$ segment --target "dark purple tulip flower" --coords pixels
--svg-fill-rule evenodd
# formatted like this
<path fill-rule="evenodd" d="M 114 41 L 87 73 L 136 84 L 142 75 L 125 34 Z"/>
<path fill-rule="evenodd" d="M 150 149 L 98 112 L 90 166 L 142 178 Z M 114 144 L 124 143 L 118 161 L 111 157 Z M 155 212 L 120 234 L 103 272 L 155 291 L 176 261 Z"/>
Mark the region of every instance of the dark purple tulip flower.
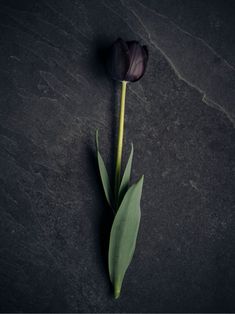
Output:
<path fill-rule="evenodd" d="M 135 41 L 125 41 L 119 38 L 112 45 L 108 54 L 107 63 L 107 67 L 109 72 L 111 76 L 114 80 L 130 82 L 134 82 L 139 80 L 144 74 L 146 69 L 148 58 L 148 51 L 146 46 L 141 46 L 139 42 Z"/>

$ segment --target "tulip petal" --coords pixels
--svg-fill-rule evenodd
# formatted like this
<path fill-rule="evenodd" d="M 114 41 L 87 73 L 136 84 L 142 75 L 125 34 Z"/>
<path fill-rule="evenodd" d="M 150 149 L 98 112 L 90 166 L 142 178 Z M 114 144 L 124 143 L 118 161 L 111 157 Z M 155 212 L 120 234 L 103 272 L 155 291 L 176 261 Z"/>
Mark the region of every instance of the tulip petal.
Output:
<path fill-rule="evenodd" d="M 143 76 L 145 72 L 147 67 L 148 57 L 149 53 L 148 55 L 148 50 L 146 46 L 143 46 L 142 49 L 143 59 L 142 61 L 143 69 L 142 73 L 139 78 L 135 80 L 135 82 L 142 78 L 142 76 Z"/>
<path fill-rule="evenodd" d="M 125 80 L 125 75 L 128 70 L 130 62 L 128 46 L 127 43 L 120 38 L 118 38 L 113 44 L 110 48 L 110 51 L 108 55 L 107 64 L 107 68 L 110 74 L 113 79 L 122 81 Z"/>
<path fill-rule="evenodd" d="M 127 42 L 127 44 L 129 49 L 130 57 L 130 66 L 127 73 L 126 78 L 127 81 L 131 81 L 134 82 L 140 79 L 144 74 L 146 69 L 148 58 L 148 51 L 146 46 L 142 47 L 139 43 L 135 41 Z"/>

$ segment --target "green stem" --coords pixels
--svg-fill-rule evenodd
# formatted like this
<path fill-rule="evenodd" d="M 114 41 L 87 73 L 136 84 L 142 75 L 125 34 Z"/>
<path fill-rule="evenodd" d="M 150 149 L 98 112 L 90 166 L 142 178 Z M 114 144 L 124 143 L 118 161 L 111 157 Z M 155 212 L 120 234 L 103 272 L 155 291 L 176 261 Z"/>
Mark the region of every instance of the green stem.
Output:
<path fill-rule="evenodd" d="M 126 81 L 122 81 L 121 98 L 120 110 L 119 121 L 118 140 L 117 149 L 116 163 L 115 180 L 115 203 L 116 211 L 118 208 L 118 198 L 120 182 L 121 169 L 122 153 L 123 146 L 124 128 L 125 106 L 126 90 L 127 83 Z"/>

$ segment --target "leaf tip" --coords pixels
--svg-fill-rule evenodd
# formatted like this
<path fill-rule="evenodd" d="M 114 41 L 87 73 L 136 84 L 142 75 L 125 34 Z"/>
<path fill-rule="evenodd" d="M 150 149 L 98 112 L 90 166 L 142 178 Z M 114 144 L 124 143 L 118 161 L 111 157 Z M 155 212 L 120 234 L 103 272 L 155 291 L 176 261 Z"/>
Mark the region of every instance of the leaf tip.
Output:
<path fill-rule="evenodd" d="M 144 175 L 142 175 L 139 180 L 138 180 L 136 184 L 138 184 L 141 190 L 142 190 L 144 181 Z"/>
<path fill-rule="evenodd" d="M 114 292 L 114 298 L 117 299 L 120 297 L 120 289 L 115 287 Z"/>
<path fill-rule="evenodd" d="M 99 129 L 96 129 L 96 145 L 98 151 L 99 148 Z"/>
<path fill-rule="evenodd" d="M 130 154 L 132 157 L 133 159 L 134 150 L 134 146 L 132 141 L 131 143 L 131 153 Z"/>

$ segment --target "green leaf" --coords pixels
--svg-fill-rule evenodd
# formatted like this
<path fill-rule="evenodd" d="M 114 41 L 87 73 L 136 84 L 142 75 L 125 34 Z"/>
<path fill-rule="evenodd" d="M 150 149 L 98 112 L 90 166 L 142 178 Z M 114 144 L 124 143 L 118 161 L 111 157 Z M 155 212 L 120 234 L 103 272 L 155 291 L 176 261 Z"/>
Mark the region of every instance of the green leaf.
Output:
<path fill-rule="evenodd" d="M 114 293 L 115 299 L 119 297 L 124 276 L 127 269 L 132 259 L 135 249 L 141 214 L 140 209 L 140 203 L 142 191 L 143 181 L 143 175 L 139 181 L 131 186 L 126 193 L 122 202 L 116 214 L 112 227 L 110 236 L 109 249 L 109 271 L 110 279 L 113 284 L 114 288 Z"/>
<path fill-rule="evenodd" d="M 119 202 L 121 202 L 125 194 L 128 189 L 130 181 L 131 171 L 133 156 L 134 149 L 133 144 L 132 142 L 131 145 L 131 150 L 127 164 L 123 175 L 119 190 Z"/>
<path fill-rule="evenodd" d="M 111 203 L 112 197 L 112 191 L 109 178 L 108 173 L 106 168 L 102 157 L 99 151 L 99 143 L 98 139 L 99 133 L 98 135 L 98 130 L 96 130 L 96 141 L 97 155 L 99 170 L 103 187 L 108 204 L 112 207 L 112 201 Z"/>

